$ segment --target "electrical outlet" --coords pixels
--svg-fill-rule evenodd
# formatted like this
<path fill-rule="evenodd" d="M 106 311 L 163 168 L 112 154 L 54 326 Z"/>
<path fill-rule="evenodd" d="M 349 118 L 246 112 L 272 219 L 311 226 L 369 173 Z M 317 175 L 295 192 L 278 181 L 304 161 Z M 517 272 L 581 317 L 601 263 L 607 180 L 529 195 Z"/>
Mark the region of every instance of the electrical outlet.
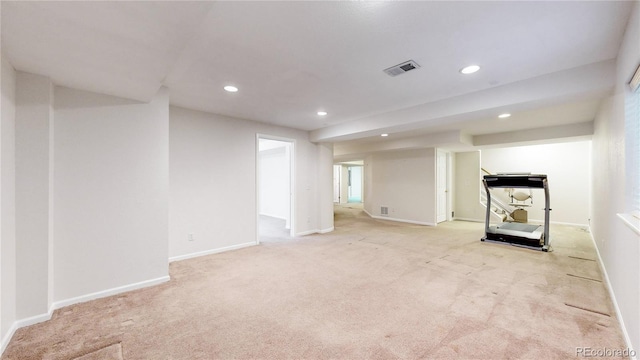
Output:
<path fill-rule="evenodd" d="M 188 241 L 194 241 L 194 237 L 193 233 L 188 233 Z"/>

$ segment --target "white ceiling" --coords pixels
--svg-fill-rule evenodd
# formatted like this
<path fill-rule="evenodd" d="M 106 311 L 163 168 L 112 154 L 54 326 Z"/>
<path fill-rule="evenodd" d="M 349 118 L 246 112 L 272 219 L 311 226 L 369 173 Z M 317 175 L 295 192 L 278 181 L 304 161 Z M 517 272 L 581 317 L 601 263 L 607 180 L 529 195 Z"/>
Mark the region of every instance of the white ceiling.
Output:
<path fill-rule="evenodd" d="M 386 131 L 396 138 L 456 130 L 476 135 L 592 121 L 601 99 L 612 90 L 616 56 L 633 2 L 604 1 L 388 2 L 81 2 L 2 2 L 2 46 L 4 54 L 16 69 L 48 76 L 59 85 L 145 101 L 149 101 L 162 85 L 170 88 L 171 104 L 214 113 L 307 130 L 312 141 L 383 141 L 378 134 Z M 394 78 L 384 74 L 383 69 L 411 59 L 422 67 Z M 478 73 L 465 76 L 457 70 L 472 63 L 482 67 Z M 238 93 L 227 93 L 221 88 L 228 83 L 240 87 Z M 507 122 L 494 117 L 505 110 L 514 114 Z M 322 109 L 330 114 L 323 118 L 315 114 Z"/>

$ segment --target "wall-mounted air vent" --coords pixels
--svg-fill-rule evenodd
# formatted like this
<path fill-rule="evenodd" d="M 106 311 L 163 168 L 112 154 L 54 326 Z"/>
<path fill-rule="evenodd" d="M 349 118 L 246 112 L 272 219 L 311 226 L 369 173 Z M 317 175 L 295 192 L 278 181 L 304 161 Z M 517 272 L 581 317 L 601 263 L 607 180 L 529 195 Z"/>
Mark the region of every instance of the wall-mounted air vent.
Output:
<path fill-rule="evenodd" d="M 383 215 L 388 215 L 388 207 L 381 207 L 380 214 Z"/>
<path fill-rule="evenodd" d="M 392 76 L 396 76 L 407 72 L 421 67 L 415 61 L 411 60 L 399 64 L 391 67 L 390 67 L 384 70 L 383 71 L 389 75 Z"/>

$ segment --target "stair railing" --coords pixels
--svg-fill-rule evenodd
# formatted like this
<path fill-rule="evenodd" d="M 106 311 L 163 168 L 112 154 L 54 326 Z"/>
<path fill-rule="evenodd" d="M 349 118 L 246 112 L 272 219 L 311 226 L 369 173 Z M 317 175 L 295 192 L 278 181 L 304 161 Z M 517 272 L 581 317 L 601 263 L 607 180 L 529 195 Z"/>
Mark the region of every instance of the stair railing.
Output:
<path fill-rule="evenodd" d="M 492 196 L 492 202 L 491 200 L 492 207 L 491 212 L 496 216 L 500 218 L 503 222 L 509 219 L 513 220 L 510 215 L 514 209 L 511 205 L 506 204 L 496 197 Z M 486 207 L 487 205 L 487 199 L 486 192 L 482 183 L 482 177 L 481 175 L 480 184 L 481 204 Z M 492 175 L 491 172 L 481 167 L 482 172 L 488 175 Z"/>

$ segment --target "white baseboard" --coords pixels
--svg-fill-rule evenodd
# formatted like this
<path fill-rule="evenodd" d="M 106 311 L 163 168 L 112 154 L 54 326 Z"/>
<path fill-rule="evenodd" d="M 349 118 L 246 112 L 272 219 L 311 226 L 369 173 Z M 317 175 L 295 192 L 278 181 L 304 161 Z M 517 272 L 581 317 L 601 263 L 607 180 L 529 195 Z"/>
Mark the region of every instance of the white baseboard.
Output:
<path fill-rule="evenodd" d="M 322 234 L 328 233 L 333 231 L 336 229 L 333 226 L 332 227 L 325 229 L 320 230 L 319 233 Z"/>
<path fill-rule="evenodd" d="M 588 228 L 588 224 L 579 224 L 575 223 L 561 222 L 551 221 L 550 224 L 561 225 L 573 226 L 578 227 Z M 465 221 L 474 222 L 484 223 L 485 221 L 484 219 L 480 220 L 481 219 L 474 219 L 468 218 L 454 217 L 453 220 Z M 541 220 L 533 219 L 529 219 L 528 223 L 543 225 L 545 221 Z"/>
<path fill-rule="evenodd" d="M 588 228 L 589 226 L 588 224 L 570 223 L 566 222 L 562 222 L 550 221 L 550 224 L 555 225 L 561 225 L 579 227 L 584 228 Z M 542 225 L 545 222 L 541 222 Z"/>
<path fill-rule="evenodd" d="M 331 232 L 335 230 L 335 229 L 332 225 L 332 227 L 324 229 L 314 229 L 296 233 L 295 236 L 297 237 L 301 236 L 305 236 L 315 234 L 323 234 Z"/>
<path fill-rule="evenodd" d="M 2 341 L 0 344 L 0 356 L 3 354 L 10 341 L 18 328 L 17 323 L 18 322 L 14 322 L 5 335 L 2 339 Z"/>
<path fill-rule="evenodd" d="M 371 216 L 376 219 L 383 220 L 398 222 L 413 224 L 428 226 L 437 226 L 437 224 L 435 223 L 424 222 L 409 220 L 404 219 L 394 218 L 379 216 Z"/>
<path fill-rule="evenodd" d="M 208 250 L 193 253 L 182 255 L 171 257 L 169 258 L 169 262 L 179 261 L 197 257 L 214 254 L 243 248 L 257 245 L 257 242 L 247 242 L 249 243 L 244 243 L 225 247 Z"/>
<path fill-rule="evenodd" d="M 373 215 L 369 213 L 366 209 L 365 210 L 363 206 L 363 210 L 368 216 L 373 218 Z"/>
<path fill-rule="evenodd" d="M 598 263 L 603 274 L 605 281 L 606 286 L 612 301 L 616 314 L 618 320 L 628 349 L 633 349 L 630 337 L 628 333 L 621 314 L 615 294 L 613 291 L 610 280 L 600 253 L 599 249 L 589 226 L 589 234 L 596 251 L 598 259 Z M 637 355 L 629 358 L 632 360 L 638 360 Z M 638 351 L 640 349 L 634 349 L 634 350 Z"/>
<path fill-rule="evenodd" d="M 28 326 L 36 324 L 50 320 L 52 316 L 54 310 L 55 310 L 53 305 L 49 308 L 48 313 L 46 313 L 42 314 L 23 319 L 17 320 L 14 324 L 16 328 L 17 329 Z"/>
<path fill-rule="evenodd" d="M 391 221 L 398 222 L 413 224 L 429 226 L 434 226 L 438 225 L 436 223 L 432 223 L 416 221 L 403 219 L 394 218 L 382 216 L 372 215 L 365 210 L 365 213 L 371 217 L 375 219 Z"/>
<path fill-rule="evenodd" d="M 483 223 L 486 221 L 484 220 L 475 219 L 467 218 L 455 217 L 451 220 L 458 221 L 465 221 L 470 222 Z"/>
<path fill-rule="evenodd" d="M 588 228 L 589 225 L 585 223 L 585 224 L 574 223 L 566 222 L 550 221 L 550 224 L 555 225 L 562 225 L 580 227 Z M 530 219 L 529 218 L 528 223 L 543 225 L 544 224 L 544 220 L 534 219 Z"/>
<path fill-rule="evenodd" d="M 93 300 L 110 296 L 130 291 L 148 287 L 166 282 L 170 280 L 169 275 L 140 282 L 105 290 L 56 302 L 52 306 L 54 310 L 56 310 L 66 306 Z"/>
<path fill-rule="evenodd" d="M 0 355 L 3 353 L 17 329 L 50 320 L 54 311 L 63 307 L 75 304 L 89 301 L 114 295 L 155 285 L 169 281 L 170 277 L 168 275 L 158 278 L 144 281 L 84 295 L 56 302 L 51 305 L 47 313 L 23 319 L 16 320 L 12 325 L 10 329 L 2 339 L 2 343 L 0 345 Z"/>

